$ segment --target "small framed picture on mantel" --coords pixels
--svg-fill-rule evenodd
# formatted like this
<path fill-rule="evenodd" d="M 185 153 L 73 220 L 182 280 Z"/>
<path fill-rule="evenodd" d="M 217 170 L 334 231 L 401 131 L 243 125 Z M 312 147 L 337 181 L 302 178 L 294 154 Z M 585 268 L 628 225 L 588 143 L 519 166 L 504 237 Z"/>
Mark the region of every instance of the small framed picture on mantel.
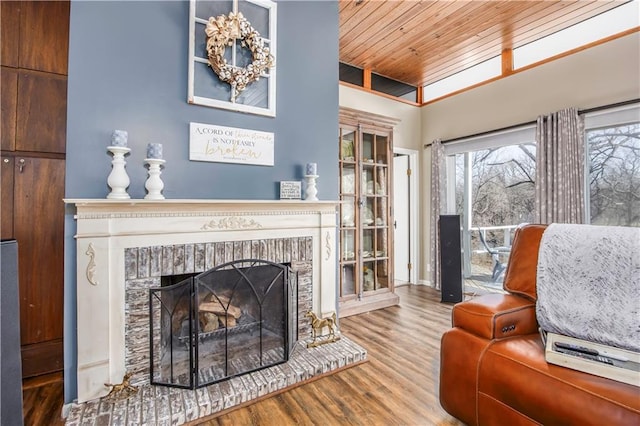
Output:
<path fill-rule="evenodd" d="M 282 200 L 286 199 L 290 199 L 301 200 L 301 181 L 280 181 L 280 199 Z"/>

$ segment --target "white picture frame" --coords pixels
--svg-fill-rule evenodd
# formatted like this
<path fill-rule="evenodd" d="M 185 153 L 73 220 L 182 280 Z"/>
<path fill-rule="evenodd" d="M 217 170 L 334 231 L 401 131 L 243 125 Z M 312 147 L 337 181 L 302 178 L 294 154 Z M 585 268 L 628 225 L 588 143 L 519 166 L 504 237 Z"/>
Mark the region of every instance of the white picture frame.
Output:
<path fill-rule="evenodd" d="M 271 54 L 275 59 L 274 66 L 262 75 L 261 79 L 247 86 L 244 92 L 233 102 L 220 91 L 229 84 L 220 81 L 214 71 L 209 67 L 206 52 L 202 56 L 202 43 L 196 42 L 204 36 L 200 32 L 204 32 L 204 28 L 210 16 L 197 16 L 199 6 L 204 6 L 208 3 L 222 5 L 227 3 L 201 0 L 190 0 L 189 23 L 188 93 L 187 100 L 189 104 L 200 105 L 272 117 L 276 117 L 276 91 L 277 43 L 277 4 L 269 0 L 244 0 L 242 4 L 249 4 L 257 8 L 264 8 L 268 18 L 268 37 L 261 33 L 261 37 L 269 47 Z M 232 46 L 227 48 L 230 52 L 230 63 L 235 64 L 238 41 L 234 41 Z M 227 10 L 223 13 L 238 12 L 238 0 L 232 0 L 232 10 Z M 257 98 L 263 105 L 254 105 L 243 102 L 246 100 L 252 101 Z M 209 89 L 208 84 L 221 89 L 208 94 Z"/>

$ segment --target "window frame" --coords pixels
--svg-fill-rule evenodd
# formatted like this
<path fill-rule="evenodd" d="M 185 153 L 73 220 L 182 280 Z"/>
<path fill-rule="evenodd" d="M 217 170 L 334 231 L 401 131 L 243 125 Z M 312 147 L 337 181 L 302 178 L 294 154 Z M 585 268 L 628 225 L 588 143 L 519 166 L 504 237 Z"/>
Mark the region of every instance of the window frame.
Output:
<path fill-rule="evenodd" d="M 536 124 L 527 124 L 506 129 L 488 132 L 480 135 L 464 138 L 444 144 L 446 184 L 445 193 L 445 210 L 447 214 L 456 214 L 455 186 L 456 166 L 456 155 L 464 155 L 465 168 L 464 175 L 465 206 L 464 210 L 468 213 L 462 215 L 463 239 L 463 247 L 470 247 L 471 239 L 471 233 L 473 229 L 473 220 L 470 203 L 472 203 L 471 194 L 472 177 L 471 164 L 471 153 L 483 150 L 513 146 L 529 143 L 535 144 Z M 471 255 L 468 250 L 464 250 L 463 259 L 463 271 L 465 278 L 469 278 L 471 274 Z"/>
<path fill-rule="evenodd" d="M 196 16 L 197 3 L 201 0 L 190 0 L 189 21 L 189 48 L 188 71 L 188 91 L 187 102 L 191 104 L 206 106 L 272 117 L 276 117 L 276 65 L 269 69 L 267 73 L 260 77 L 267 80 L 267 107 L 243 104 L 227 100 L 210 98 L 196 95 L 195 68 L 196 62 L 208 64 L 208 58 L 204 58 L 195 55 L 196 32 L 196 24 L 206 24 L 207 20 Z M 269 38 L 262 37 L 269 47 L 271 53 L 277 62 L 277 3 L 270 0 L 241 0 L 267 9 L 268 13 Z M 238 13 L 238 0 L 232 0 L 232 12 Z M 234 39 L 233 46 L 228 48 L 233 49 L 232 57 L 235 62 L 236 41 Z M 218 79 L 212 70 L 212 78 Z M 249 85 L 246 90 L 250 90 L 253 86 Z"/>

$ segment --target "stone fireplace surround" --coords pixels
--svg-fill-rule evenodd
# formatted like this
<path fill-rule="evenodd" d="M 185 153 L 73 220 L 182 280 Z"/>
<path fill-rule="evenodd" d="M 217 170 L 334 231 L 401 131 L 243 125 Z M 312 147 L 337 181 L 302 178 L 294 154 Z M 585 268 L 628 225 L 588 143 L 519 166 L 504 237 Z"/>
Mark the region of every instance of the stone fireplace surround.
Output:
<path fill-rule="evenodd" d="M 106 395 L 109 389 L 103 383 L 119 383 L 128 368 L 141 369 L 127 344 L 135 333 L 126 322 L 133 312 L 127 308 L 127 284 L 153 283 L 161 274 L 195 272 L 216 263 L 216 256 L 222 256 L 228 261 L 233 252 L 253 254 L 262 247 L 273 246 L 273 261 L 311 261 L 311 308 L 318 315 L 327 316 L 336 310 L 336 202 L 332 201 L 181 200 L 133 200 L 69 199 L 65 203 L 76 205 L 77 245 L 78 403 L 90 401 Z M 298 259 L 290 257 L 295 245 L 298 241 Z M 143 375 L 138 375 L 137 382 L 144 383 Z M 157 254 L 172 251 L 171 256 Z"/>
<path fill-rule="evenodd" d="M 297 334 L 303 337 L 311 335 L 310 323 L 304 319 L 305 313 L 312 309 L 312 268 L 311 255 L 312 237 L 293 238 L 268 239 L 245 241 L 224 241 L 213 243 L 169 245 L 149 247 L 125 248 L 125 370 L 132 374 L 131 383 L 135 385 L 144 385 L 150 382 L 149 288 L 161 286 L 161 277 L 203 272 L 227 262 L 250 259 L 258 259 L 290 264 L 291 269 L 296 276 L 297 312 L 290 312 L 291 317 L 297 324 Z M 160 329 L 155 329 L 152 346 L 160 348 Z M 159 323 L 160 311 L 156 309 L 153 313 L 155 324 Z M 156 366 L 160 351 L 156 350 Z"/>

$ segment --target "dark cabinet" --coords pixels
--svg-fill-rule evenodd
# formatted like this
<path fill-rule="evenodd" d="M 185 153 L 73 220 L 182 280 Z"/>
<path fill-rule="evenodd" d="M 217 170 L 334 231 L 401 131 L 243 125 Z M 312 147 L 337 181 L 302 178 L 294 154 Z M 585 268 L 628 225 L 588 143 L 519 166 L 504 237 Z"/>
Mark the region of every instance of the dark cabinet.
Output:
<path fill-rule="evenodd" d="M 20 35 L 19 56 L 19 67 L 25 69 L 36 70 L 54 74 L 67 75 L 68 69 L 68 48 L 70 1 L 22 1 L 20 5 Z"/>
<path fill-rule="evenodd" d="M 70 2 L 66 1 L 2 1 L 0 5 L 1 51 L 1 102 L 2 110 L 1 137 L 1 229 L 2 239 L 15 239 L 20 247 L 19 256 L 19 303 L 20 335 L 23 377 L 28 377 L 63 370 L 63 352 L 64 210 L 64 181 L 65 171 L 68 43 Z"/>
<path fill-rule="evenodd" d="M 2 238 L 16 239 L 20 245 L 19 265 L 20 289 L 19 305 L 24 376 L 31 376 L 61 370 L 62 364 L 64 261 L 64 185 L 65 161 L 61 159 L 2 155 Z"/>
<path fill-rule="evenodd" d="M 16 69 L 6 67 L 2 67 L 0 74 L 1 82 L 1 87 L 0 96 L 1 102 L 2 120 L 0 138 L 0 146 L 3 151 L 15 151 L 16 127 L 17 103 L 18 73 Z"/>
<path fill-rule="evenodd" d="M 66 145 L 66 115 L 67 105 L 66 101 L 67 81 L 66 76 L 61 76 L 29 71 L 20 71 L 18 78 L 18 87 L 15 150 L 20 151 L 47 153 L 65 153 Z"/>

